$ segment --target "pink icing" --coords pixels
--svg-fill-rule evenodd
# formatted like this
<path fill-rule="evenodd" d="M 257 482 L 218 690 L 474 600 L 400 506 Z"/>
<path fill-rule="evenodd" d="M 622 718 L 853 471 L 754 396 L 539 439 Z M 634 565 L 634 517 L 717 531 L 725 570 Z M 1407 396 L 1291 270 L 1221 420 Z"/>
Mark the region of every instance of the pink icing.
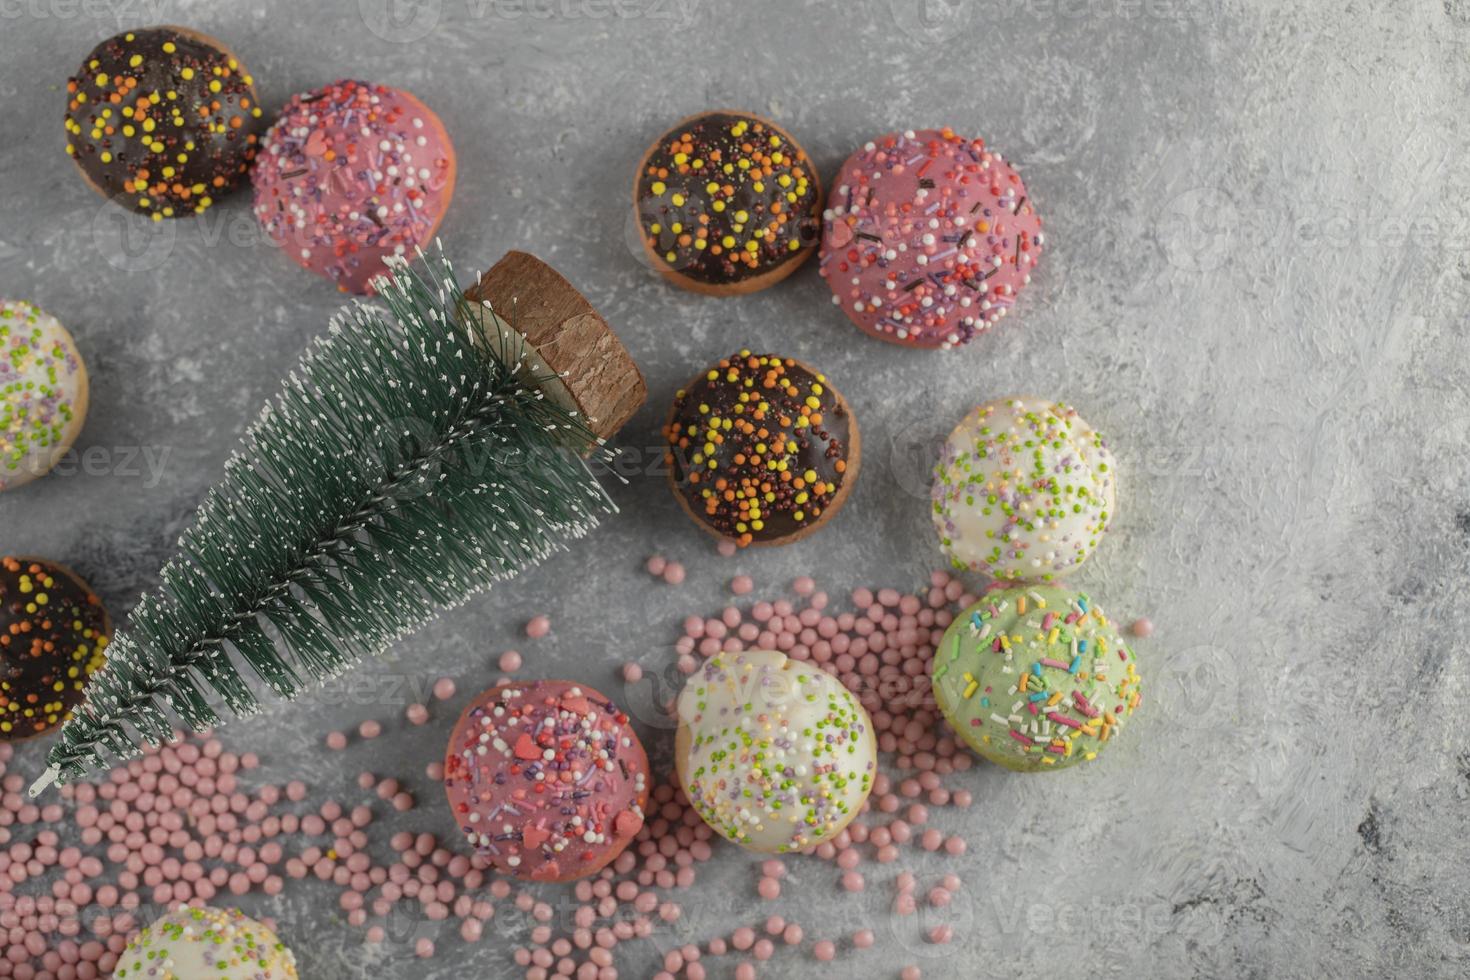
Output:
<path fill-rule="evenodd" d="M 382 260 L 393 255 L 409 256 L 432 237 L 451 200 L 456 170 L 453 148 L 438 117 L 410 94 L 388 87 L 344 79 L 313 93 L 293 97 L 267 135 L 252 173 L 255 213 L 271 239 L 299 264 L 332 280 L 344 291 L 371 294 L 370 280 L 386 271 Z"/>
<path fill-rule="evenodd" d="M 485 692 L 466 709 L 453 730 L 445 762 L 444 783 L 454 817 L 471 844 L 503 873 L 530 880 L 566 880 L 594 872 L 621 853 L 643 827 L 650 781 L 647 757 L 626 715 L 604 696 L 589 687 L 565 681 L 540 681 L 503 685 Z"/>
<path fill-rule="evenodd" d="M 845 162 L 830 194 L 820 255 L 820 271 L 833 290 L 834 300 L 857 326 L 878 338 L 912 346 L 947 348 L 964 344 L 1006 314 L 1029 279 L 1042 250 L 1041 222 L 1017 172 L 979 139 L 964 140 L 948 129 L 889 134 L 865 145 Z"/>

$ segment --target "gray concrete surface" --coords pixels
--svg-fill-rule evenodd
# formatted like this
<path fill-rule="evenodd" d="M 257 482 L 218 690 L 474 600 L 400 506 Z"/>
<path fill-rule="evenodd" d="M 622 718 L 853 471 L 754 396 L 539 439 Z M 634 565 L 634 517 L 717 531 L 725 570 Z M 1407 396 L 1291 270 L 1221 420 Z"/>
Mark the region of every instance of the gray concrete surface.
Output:
<path fill-rule="evenodd" d="M 227 39 L 251 65 L 267 106 L 342 75 L 408 87 L 441 113 L 460 151 L 460 188 L 441 236 L 466 279 L 512 246 L 539 252 L 585 289 L 636 353 L 655 395 L 621 438 L 647 468 L 666 401 L 693 369 L 743 344 L 789 352 L 822 366 L 851 397 L 866 432 L 868 465 L 845 513 L 800 546 L 721 559 L 649 474 L 612 491 L 625 511 L 576 549 L 428 629 L 365 673 L 368 693 L 326 695 L 226 729 L 231 745 L 260 752 L 268 779 L 300 776 L 349 797 L 361 767 L 412 777 L 424 806 L 391 824 L 453 832 L 422 765 L 441 752 L 451 716 L 344 757 L 319 749 L 325 729 L 396 714 L 414 694 L 399 681 L 455 675 L 463 698 L 495 676 L 494 656 L 512 644 L 526 653 L 526 674 L 579 676 L 638 706 L 652 697 L 613 678 L 623 659 L 665 665 L 685 613 L 719 609 L 737 569 L 755 575 L 767 596 L 803 572 L 839 596 L 857 584 L 917 585 L 940 560 L 922 500 L 932 442 L 978 400 L 1020 392 L 1063 397 L 1110 437 L 1122 462 L 1120 520 L 1079 579 L 1119 619 L 1151 615 L 1158 635 L 1140 648 L 1148 698 L 1126 739 L 1097 765 L 1046 779 L 979 766 L 964 776 L 977 806 L 935 818 L 971 838 L 966 856 L 921 865 L 965 874 L 955 945 L 936 951 L 889 915 L 883 874 L 855 902 L 815 863 L 798 864 L 779 910 L 801 912 L 810 936 L 872 923 L 883 949 L 837 964 L 853 976 L 886 976 L 911 961 L 933 976 L 1462 976 L 1470 962 L 1470 747 L 1467 743 L 1470 509 L 1469 165 L 1470 7 L 1454 0 L 1375 5 L 1233 0 L 1053 0 L 723 4 L 710 0 L 578 0 L 216 4 L 135 0 L 2 0 L 0 90 L 8 124 L 0 150 L 0 293 L 36 300 L 72 327 L 93 371 L 90 462 L 0 498 L 0 551 L 44 554 L 83 570 L 119 614 L 147 587 L 244 427 L 340 299 L 261 240 L 242 194 L 196 220 L 147 231 L 101 205 L 63 157 L 64 79 L 96 40 L 125 27 L 182 22 Z M 1016 315 L 965 350 L 949 355 L 902 351 L 862 337 L 834 310 L 814 264 L 768 292 L 722 303 L 678 292 L 648 275 L 627 243 L 630 168 L 666 121 L 727 104 L 770 114 L 803 141 L 828 177 L 852 148 L 887 130 L 944 123 L 981 135 L 1016 161 L 1047 223 L 1048 253 Z M 313 885 L 293 884 L 276 900 L 252 896 L 245 908 L 278 917 L 308 976 L 511 976 L 507 951 L 522 923 L 471 949 L 446 934 L 427 964 L 401 944 L 371 951 Z M 751 859 L 726 846 L 685 902 L 679 938 L 756 917 Z M 686 561 L 691 579 L 682 589 L 652 588 L 639 563 L 655 550 Z M 550 613 L 555 634 L 534 645 L 517 639 L 526 615 Z M 811 976 L 815 961 L 787 951 L 762 976 Z M 653 946 L 619 959 L 623 977 L 651 974 Z M 38 773 L 42 747 L 26 746 L 19 767 Z"/>

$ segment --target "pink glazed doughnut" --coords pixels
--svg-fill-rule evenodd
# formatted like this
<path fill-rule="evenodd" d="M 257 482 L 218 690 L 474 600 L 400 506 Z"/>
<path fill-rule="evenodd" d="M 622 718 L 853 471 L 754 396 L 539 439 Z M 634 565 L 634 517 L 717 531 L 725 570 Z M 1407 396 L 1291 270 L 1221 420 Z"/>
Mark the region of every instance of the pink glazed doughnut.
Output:
<path fill-rule="evenodd" d="M 567 681 L 549 680 L 502 684 L 483 693 L 464 710 L 452 733 L 444 764 L 444 783 L 454 818 L 471 844 L 502 873 L 530 881 L 566 881 L 592 874 L 611 862 L 632 842 L 644 824 L 651 781 L 646 753 L 624 712 L 591 687 Z"/>
<path fill-rule="evenodd" d="M 271 239 L 298 264 L 331 280 L 344 292 L 372 294 L 371 279 L 386 272 L 384 259 L 395 254 L 411 258 L 415 248 L 431 240 L 451 202 L 457 169 L 454 149 L 439 117 L 413 95 L 385 86 L 343 79 L 317 91 L 292 98 L 266 136 L 252 173 L 255 214 Z"/>
<path fill-rule="evenodd" d="M 889 134 L 865 145 L 845 162 L 828 198 L 819 268 L 833 292 L 833 300 L 860 329 L 882 340 L 913 347 L 947 349 L 963 345 L 1007 314 L 1032 273 L 1042 251 L 1041 222 L 1017 172 L 979 139 L 965 140 L 948 128 Z"/>

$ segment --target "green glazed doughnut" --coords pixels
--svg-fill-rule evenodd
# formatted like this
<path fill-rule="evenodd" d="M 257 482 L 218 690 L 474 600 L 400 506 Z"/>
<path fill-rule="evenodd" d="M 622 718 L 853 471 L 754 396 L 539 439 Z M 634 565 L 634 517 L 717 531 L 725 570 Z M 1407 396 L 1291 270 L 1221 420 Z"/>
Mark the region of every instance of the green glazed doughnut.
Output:
<path fill-rule="evenodd" d="M 964 742 L 986 759 L 1016 771 L 1060 769 L 1091 760 L 1120 735 L 1142 695 L 1133 652 L 1086 593 L 1039 585 L 1004 589 L 990 593 L 963 612 L 948 627 L 933 660 L 932 683 L 938 707 Z"/>

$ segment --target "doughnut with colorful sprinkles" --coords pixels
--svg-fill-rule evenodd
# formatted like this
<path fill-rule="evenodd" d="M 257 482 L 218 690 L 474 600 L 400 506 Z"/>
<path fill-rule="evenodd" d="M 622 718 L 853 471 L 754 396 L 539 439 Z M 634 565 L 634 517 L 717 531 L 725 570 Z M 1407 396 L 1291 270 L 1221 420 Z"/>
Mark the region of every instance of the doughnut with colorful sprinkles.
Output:
<path fill-rule="evenodd" d="M 819 228 L 820 180 L 805 151 L 783 129 L 768 120 L 745 112 L 717 111 L 686 118 L 674 126 L 648 149 L 638 167 L 634 189 L 635 215 L 645 250 L 652 265 L 677 286 L 710 295 L 733 295 L 757 291 L 788 277 L 813 253 Z"/>
<path fill-rule="evenodd" d="M 1027 772 L 1064 768 L 1092 759 L 1117 737 L 1142 697 L 1133 653 L 1088 595 L 1051 586 L 1013 587 L 989 593 L 961 613 L 946 629 L 932 660 L 931 674 L 937 706 L 961 739 L 982 756 L 1011 770 Z"/>
<path fill-rule="evenodd" d="M 451 202 L 457 170 L 454 148 L 439 117 L 413 95 L 395 88 L 344 79 L 317 91 L 293 97 L 266 136 L 253 176 L 255 214 L 271 239 L 302 267 L 331 279 L 345 293 L 372 294 L 371 280 L 386 273 L 384 259 L 390 256 L 412 257 L 415 249 L 431 241 Z"/>
<path fill-rule="evenodd" d="M 70 709 L 81 701 L 89 678 L 104 664 L 104 653 L 112 638 L 112 623 L 100 600 L 82 580 L 64 566 L 36 558 L 6 556 L 0 559 L 0 742 L 24 739 L 45 733 L 66 719 Z"/>
<path fill-rule="evenodd" d="M 26 484 L 50 471 L 73 445 L 84 425 L 89 403 L 89 381 L 87 369 L 69 332 L 56 318 L 25 301 L 0 300 L 0 493 Z"/>
<path fill-rule="evenodd" d="M 625 713 L 593 688 L 566 681 L 550 680 L 502 684 L 483 693 L 466 708 L 453 729 L 444 764 L 444 784 L 455 820 L 479 854 L 507 876 L 536 881 L 566 881 L 594 874 L 616 858 L 633 840 L 644 825 L 651 782 L 647 756 Z"/>
<path fill-rule="evenodd" d="M 1117 466 L 1105 440 L 1068 405 L 1034 398 L 1011 398 L 988 402 L 969 413 L 947 438 L 934 471 L 931 515 L 942 546 L 956 568 L 980 572 L 1000 580 L 1051 581 L 1072 571 L 1092 554 L 1116 512 Z"/>
<path fill-rule="evenodd" d="M 1022 181 L 1012 166 L 978 139 L 964 139 L 948 128 L 891 133 L 866 144 L 843 164 L 825 209 L 820 268 L 833 293 L 833 300 L 860 329 L 880 339 L 909 346 L 947 349 L 965 344 L 1006 315 L 1029 280 L 1043 249 L 1041 221 Z"/>
<path fill-rule="evenodd" d="M 252 78 L 234 54 L 216 39 L 187 29 L 166 26 L 125 32 L 100 43 L 67 82 L 66 149 L 89 183 L 103 195 L 156 220 L 205 211 L 222 194 L 240 182 L 255 156 L 263 121 Z"/>
<path fill-rule="evenodd" d="M 664 430 L 670 486 L 686 512 L 707 530 L 740 546 L 790 543 L 812 533 L 840 509 L 859 473 L 861 446 L 857 422 L 847 402 L 823 375 L 793 359 L 743 350 L 718 362 L 679 390 Z"/>
<path fill-rule="evenodd" d="M 277 936 L 272 929 L 237 910 L 205 906 L 196 908 L 183 903 L 133 936 L 117 964 L 113 980 L 294 980 L 298 975 L 294 954 Z"/>
<path fill-rule="evenodd" d="M 728 839 L 758 853 L 784 853 L 814 847 L 838 835 L 859 812 L 872 789 L 877 772 L 875 730 L 866 710 L 838 679 L 820 669 L 771 650 L 750 650 L 713 655 L 689 680 L 677 701 L 676 766 L 689 798 L 707 824 Z"/>

